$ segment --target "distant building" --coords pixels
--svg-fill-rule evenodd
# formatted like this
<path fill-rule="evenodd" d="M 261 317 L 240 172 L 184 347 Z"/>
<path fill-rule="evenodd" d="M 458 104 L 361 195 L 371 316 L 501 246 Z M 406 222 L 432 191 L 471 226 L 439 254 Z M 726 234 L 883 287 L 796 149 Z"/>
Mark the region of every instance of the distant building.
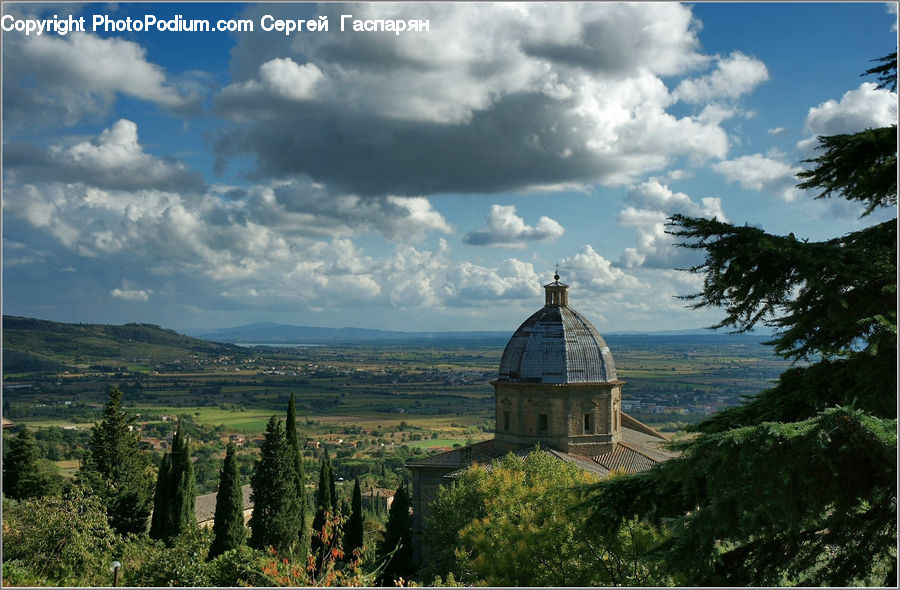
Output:
<path fill-rule="evenodd" d="M 387 511 L 390 507 L 393 501 L 395 490 L 376 487 L 374 486 L 362 491 L 361 496 L 362 504 L 364 508 Z"/>
<path fill-rule="evenodd" d="M 196 496 L 195 507 L 195 515 L 199 526 L 204 527 L 212 527 L 215 513 L 216 506 L 217 492 Z M 243 498 L 242 502 L 244 522 L 248 522 L 252 514 L 253 505 L 250 499 L 251 491 L 251 487 L 248 483 L 241 488 Z"/>
<path fill-rule="evenodd" d="M 587 319 L 568 305 L 568 288 L 555 274 L 553 282 L 545 286 L 545 305 L 525 321 L 511 337 L 501 357 L 498 377 L 494 382 L 496 419 L 494 439 L 439 454 L 407 464 L 413 475 L 413 547 L 415 560 L 421 559 L 421 538 L 425 518 L 439 486 L 449 482 L 473 463 L 487 463 L 511 453 L 523 457 L 536 448 L 559 460 L 574 464 L 603 478 L 614 471 L 632 473 L 646 470 L 673 456 L 659 446 L 668 438 L 622 411 L 621 390 L 624 382 L 618 379 L 611 351 L 602 337 Z"/>

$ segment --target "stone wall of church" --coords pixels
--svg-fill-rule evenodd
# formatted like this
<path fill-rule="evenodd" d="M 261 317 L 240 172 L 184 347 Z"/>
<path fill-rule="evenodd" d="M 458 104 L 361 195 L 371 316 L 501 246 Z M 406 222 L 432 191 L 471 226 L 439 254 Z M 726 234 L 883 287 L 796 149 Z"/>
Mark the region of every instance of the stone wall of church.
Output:
<path fill-rule="evenodd" d="M 494 382 L 496 418 L 495 440 L 511 449 L 523 448 L 541 443 L 564 452 L 592 456 L 608 452 L 621 437 L 621 381 L 608 383 L 552 385 Z"/>

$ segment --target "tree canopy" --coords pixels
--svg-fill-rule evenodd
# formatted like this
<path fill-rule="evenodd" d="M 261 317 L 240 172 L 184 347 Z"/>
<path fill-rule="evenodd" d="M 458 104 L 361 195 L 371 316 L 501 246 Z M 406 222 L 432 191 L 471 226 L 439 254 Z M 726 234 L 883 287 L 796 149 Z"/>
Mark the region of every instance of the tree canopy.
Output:
<path fill-rule="evenodd" d="M 299 511 L 300 504 L 297 494 L 294 462 L 280 420 L 273 415 L 268 422 L 263 444 L 251 478 L 252 496 L 254 507 L 250 521 L 251 535 L 250 542 L 251 546 L 261 549 L 271 546 L 280 553 L 290 553 L 297 544 L 300 520 Z"/>
<path fill-rule="evenodd" d="M 308 547 L 308 526 L 307 522 L 308 500 L 306 489 L 306 481 L 300 442 L 296 424 L 295 394 L 291 392 L 288 404 L 286 419 L 286 438 L 292 456 L 295 472 L 297 493 L 300 504 L 300 521 L 298 535 L 298 551 L 304 554 Z"/>
<path fill-rule="evenodd" d="M 6 456 L 3 462 L 3 495 L 19 500 L 38 497 L 58 492 L 62 485 L 62 479 L 58 469 L 51 463 L 43 459 L 36 441 L 26 427 L 22 424 L 18 433 L 10 441 Z"/>
<path fill-rule="evenodd" d="M 716 326 L 743 332 L 763 323 L 776 329 L 771 343 L 776 353 L 799 363 L 782 375 L 774 387 L 697 425 L 698 436 L 677 446 L 682 455 L 643 473 L 602 482 L 595 485 L 588 530 L 609 538 L 635 516 L 668 528 L 671 535 L 658 551 L 679 583 L 695 585 L 894 585 L 897 579 L 896 480 L 897 435 L 896 326 L 896 218 L 819 243 L 771 234 L 760 229 L 677 215 L 670 219 L 670 232 L 681 239 L 681 246 L 705 251 L 705 260 L 689 271 L 703 275 L 703 290 L 687 297 L 694 307 L 722 307 L 726 315 Z M 864 205 L 864 216 L 880 208 L 896 205 L 896 126 L 819 139 L 822 155 L 806 162 L 813 168 L 799 174 L 802 188 L 819 190 L 819 198 L 838 196 Z M 896 53 L 878 73 L 883 80 L 896 79 Z"/>
<path fill-rule="evenodd" d="M 234 443 L 229 443 L 227 447 L 216 498 L 213 529 L 214 538 L 209 551 L 208 559 L 212 559 L 225 552 L 240 547 L 246 543 L 246 529 L 243 517 L 243 498 L 236 458 L 236 449 Z"/>
<path fill-rule="evenodd" d="M 103 500 L 112 527 L 119 533 L 140 533 L 145 531 L 152 507 L 154 484 L 151 462 L 147 454 L 140 448 L 138 431 L 131 430 L 127 414 L 122 408 L 122 392 L 117 388 L 112 388 L 109 393 L 102 421 L 93 427 L 89 451 L 79 472 L 79 479 L 90 486 Z"/>
<path fill-rule="evenodd" d="M 584 499 L 582 493 L 584 485 L 597 481 L 596 477 L 580 468 L 541 451 L 533 451 L 523 458 L 510 455 L 487 466 L 476 465 L 461 473 L 454 483 L 440 488 L 425 526 L 426 555 L 422 581 L 449 577 L 464 585 L 528 586 L 660 585 L 669 581 L 652 562 L 630 559 L 636 550 L 654 547 L 660 536 L 651 526 L 628 522 L 613 543 L 599 544 L 593 535 L 584 534 L 586 512 L 575 509 Z"/>

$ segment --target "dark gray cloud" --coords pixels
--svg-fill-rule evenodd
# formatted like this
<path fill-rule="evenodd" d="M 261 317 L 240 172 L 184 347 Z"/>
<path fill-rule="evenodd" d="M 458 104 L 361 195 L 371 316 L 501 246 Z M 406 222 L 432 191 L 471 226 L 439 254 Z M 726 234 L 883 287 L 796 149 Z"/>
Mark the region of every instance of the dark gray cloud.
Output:
<path fill-rule="evenodd" d="M 621 184 L 665 165 L 673 156 L 724 157 L 728 146 L 726 133 L 713 121 L 671 115 L 666 110 L 675 100 L 659 77 L 681 73 L 708 61 L 696 51 L 698 44 L 689 8 L 677 5 L 578 4 L 549 7 L 537 5 L 325 5 L 318 8 L 329 15 L 331 32 L 280 38 L 255 34 L 241 36 L 232 55 L 233 82 L 216 97 L 213 111 L 236 124 L 219 135 L 215 147 L 220 164 L 249 155 L 256 159 L 256 178 L 305 174 L 340 191 L 363 195 L 417 195 L 446 192 L 498 192 L 552 184 L 588 181 Z M 343 12 L 358 18 L 430 18 L 431 31 L 398 36 L 388 33 L 349 34 L 336 32 Z M 258 18 L 270 6 L 252 6 L 246 15 Z M 293 8 L 281 5 L 272 10 L 285 17 Z M 551 18 L 555 26 L 542 26 Z"/>

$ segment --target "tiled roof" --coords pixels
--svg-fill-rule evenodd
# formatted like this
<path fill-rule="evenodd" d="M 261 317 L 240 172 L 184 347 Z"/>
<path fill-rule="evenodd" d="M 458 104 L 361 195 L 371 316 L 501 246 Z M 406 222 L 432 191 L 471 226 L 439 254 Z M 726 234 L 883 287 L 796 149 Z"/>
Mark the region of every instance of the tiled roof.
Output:
<path fill-rule="evenodd" d="M 361 492 L 361 497 L 377 497 L 382 498 L 393 497 L 396 491 L 391 489 L 374 487 L 375 486 L 368 488 Z"/>
<path fill-rule="evenodd" d="M 649 469 L 654 465 L 676 455 L 660 447 L 668 440 L 665 436 L 629 417 L 629 425 L 642 426 L 641 431 L 624 426 L 622 440 L 611 452 L 593 457 L 588 457 L 566 453 L 545 447 L 540 450 L 566 462 L 572 463 L 603 478 L 614 470 L 635 473 Z M 494 444 L 492 439 L 477 444 L 432 456 L 408 464 L 409 467 L 442 467 L 451 469 L 445 477 L 453 478 L 473 463 L 477 462 L 486 465 L 489 470 L 491 461 L 506 456 L 510 451 Z M 534 450 L 534 446 L 514 451 L 513 455 L 522 458 Z"/>
<path fill-rule="evenodd" d="M 466 466 L 474 462 L 488 462 L 493 459 L 501 458 L 507 454 L 509 450 L 498 448 L 493 438 L 479 443 L 445 452 L 409 463 L 412 466 L 426 466 L 443 467 Z"/>
<path fill-rule="evenodd" d="M 633 447 L 626 443 L 618 443 L 613 451 L 592 458 L 594 462 L 609 471 L 619 470 L 628 473 L 636 473 L 650 469 L 654 465 L 659 462 L 650 457 L 647 453 Z"/>
<path fill-rule="evenodd" d="M 213 493 L 197 496 L 195 503 L 195 515 L 198 523 L 202 523 L 213 519 L 215 514 L 217 491 Z M 243 510 L 251 509 L 253 505 L 250 499 L 251 491 L 251 486 L 249 485 L 243 485 L 241 489 L 243 497 Z"/>

